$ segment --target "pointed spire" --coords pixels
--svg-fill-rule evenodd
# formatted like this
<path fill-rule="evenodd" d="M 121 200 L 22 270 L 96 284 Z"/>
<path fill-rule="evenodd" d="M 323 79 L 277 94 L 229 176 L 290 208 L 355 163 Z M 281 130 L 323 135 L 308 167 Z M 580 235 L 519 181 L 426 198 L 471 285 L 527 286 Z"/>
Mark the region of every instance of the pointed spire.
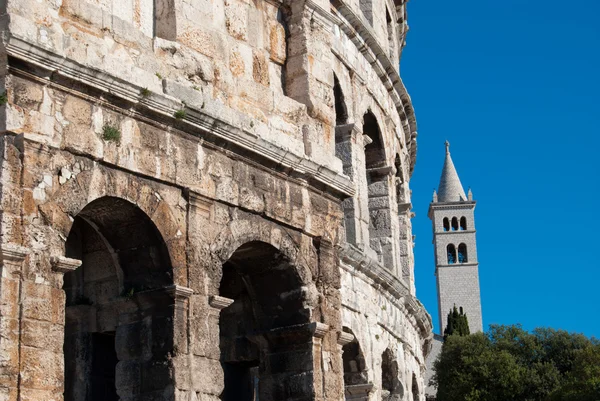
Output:
<path fill-rule="evenodd" d="M 448 141 L 445 142 L 446 150 L 446 155 L 441 177 L 440 180 L 438 190 L 438 202 L 453 202 L 466 201 L 467 199 L 463 188 L 452 160 L 449 149 L 450 145 Z"/>

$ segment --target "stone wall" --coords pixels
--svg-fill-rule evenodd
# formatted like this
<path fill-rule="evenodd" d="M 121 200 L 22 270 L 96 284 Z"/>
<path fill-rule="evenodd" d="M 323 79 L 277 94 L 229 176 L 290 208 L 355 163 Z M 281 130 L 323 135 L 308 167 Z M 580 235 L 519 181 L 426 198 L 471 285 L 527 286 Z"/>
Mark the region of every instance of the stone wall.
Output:
<path fill-rule="evenodd" d="M 249 400 L 258 394 L 261 400 L 422 399 L 424 362 L 431 334 L 431 319 L 415 297 L 409 182 L 416 150 L 416 129 L 411 105 L 397 68 L 406 27 L 404 2 L 373 1 L 373 25 L 368 24 L 358 2 L 206 0 L 98 1 L 10 0 L 4 3 L 1 85 L 7 99 L 1 108 L 2 137 L 0 142 L 2 274 L 0 284 L 0 400 L 56 401 L 83 400 Z M 351 387 L 343 380 L 357 364 L 342 361 L 346 345 L 352 343 L 365 373 L 363 386 Z M 340 124 L 333 87 L 338 79 L 347 116 Z M 377 143 L 380 158 L 367 170 L 368 142 Z M 376 124 L 365 124 L 367 113 Z"/>

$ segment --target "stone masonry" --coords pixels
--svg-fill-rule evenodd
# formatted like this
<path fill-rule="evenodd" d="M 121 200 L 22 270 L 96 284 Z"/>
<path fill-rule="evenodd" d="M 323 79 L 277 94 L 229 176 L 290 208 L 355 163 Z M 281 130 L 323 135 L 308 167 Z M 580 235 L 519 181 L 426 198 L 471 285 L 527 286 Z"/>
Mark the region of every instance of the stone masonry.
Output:
<path fill-rule="evenodd" d="M 0 401 L 136 401 L 365 400 L 424 401 L 425 359 L 431 345 L 431 319 L 415 295 L 410 181 L 415 162 L 417 134 L 413 109 L 398 69 L 408 27 L 405 0 L 7 0 L 1 3 L 0 76 Z"/>

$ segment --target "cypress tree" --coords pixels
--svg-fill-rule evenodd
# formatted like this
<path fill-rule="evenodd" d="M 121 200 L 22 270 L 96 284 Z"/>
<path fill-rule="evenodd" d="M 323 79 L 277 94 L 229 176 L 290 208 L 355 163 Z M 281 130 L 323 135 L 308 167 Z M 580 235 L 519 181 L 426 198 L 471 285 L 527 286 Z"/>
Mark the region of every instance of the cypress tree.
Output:
<path fill-rule="evenodd" d="M 447 319 L 447 325 L 444 331 L 444 340 L 450 335 L 454 335 L 465 336 L 470 334 L 467 316 L 461 306 L 459 310 L 454 304 L 453 309 L 449 311 Z"/>

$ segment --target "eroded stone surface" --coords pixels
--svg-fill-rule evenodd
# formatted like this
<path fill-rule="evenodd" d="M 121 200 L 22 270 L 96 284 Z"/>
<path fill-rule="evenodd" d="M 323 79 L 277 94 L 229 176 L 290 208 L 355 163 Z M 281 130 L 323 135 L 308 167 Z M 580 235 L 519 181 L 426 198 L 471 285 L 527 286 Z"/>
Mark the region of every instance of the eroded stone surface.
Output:
<path fill-rule="evenodd" d="M 406 26 L 404 2 L 373 1 L 365 16 L 357 1 L 136 0 L 70 1 L 8 0 L 4 23 L 2 81 L 9 102 L 3 106 L 4 133 L 0 142 L 2 272 L 0 284 L 0 400 L 62 401 L 81 400 L 250 400 L 257 393 L 261 400 L 423 399 L 424 360 L 431 334 L 431 320 L 415 297 L 409 183 L 416 148 L 413 110 L 397 71 Z M 71 261 L 57 269 L 56 260 Z"/>

